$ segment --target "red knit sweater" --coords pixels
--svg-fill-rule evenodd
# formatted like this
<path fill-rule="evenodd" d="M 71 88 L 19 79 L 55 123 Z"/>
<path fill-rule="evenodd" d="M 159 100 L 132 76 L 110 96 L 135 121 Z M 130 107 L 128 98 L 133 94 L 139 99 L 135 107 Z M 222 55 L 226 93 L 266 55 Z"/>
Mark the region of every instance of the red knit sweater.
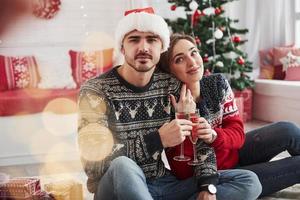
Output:
<path fill-rule="evenodd" d="M 239 114 L 230 85 L 224 77 L 218 74 L 205 77 L 200 81 L 202 101 L 196 105 L 199 110 L 200 108 L 200 113 L 210 124 L 217 134 L 217 138 L 210 146 L 214 148 L 216 155 L 218 169 L 227 169 L 235 167 L 238 162 L 238 149 L 240 149 L 244 143 L 245 137 L 243 123 L 239 116 Z M 179 155 L 180 149 L 180 145 L 167 150 L 167 155 L 171 170 L 177 178 L 184 179 L 193 176 L 193 168 L 186 163 L 188 162 L 182 162 L 174 161 L 173 158 L 175 155 Z M 185 145 L 184 154 L 192 158 L 193 158 L 192 144 L 187 137 L 184 143 Z"/>

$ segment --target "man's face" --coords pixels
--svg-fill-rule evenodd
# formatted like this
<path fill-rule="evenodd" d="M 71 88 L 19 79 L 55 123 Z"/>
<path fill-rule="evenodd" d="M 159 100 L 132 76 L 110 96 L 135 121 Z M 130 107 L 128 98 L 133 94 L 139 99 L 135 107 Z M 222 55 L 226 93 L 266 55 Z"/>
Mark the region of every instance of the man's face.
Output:
<path fill-rule="evenodd" d="M 162 49 L 162 42 L 158 36 L 152 33 L 148 32 L 145 32 L 133 31 L 131 32 L 125 36 L 121 50 L 125 58 L 125 62 L 135 70 L 135 71 L 140 72 L 146 72 L 150 71 L 155 67 L 159 60 Z"/>

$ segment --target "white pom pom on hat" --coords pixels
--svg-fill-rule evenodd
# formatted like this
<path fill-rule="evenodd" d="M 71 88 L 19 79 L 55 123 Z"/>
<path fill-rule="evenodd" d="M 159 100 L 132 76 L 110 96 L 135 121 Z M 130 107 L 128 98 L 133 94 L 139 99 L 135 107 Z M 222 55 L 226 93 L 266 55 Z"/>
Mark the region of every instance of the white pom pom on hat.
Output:
<path fill-rule="evenodd" d="M 161 16 L 154 14 L 154 11 L 152 7 L 148 7 L 146 8 L 136 9 L 130 10 L 125 12 L 124 16 L 119 22 L 116 29 L 115 34 L 116 46 L 119 51 L 120 51 L 122 46 L 123 40 L 126 35 L 127 34 L 135 30 L 142 32 L 150 32 L 158 35 L 163 43 L 163 47 L 162 52 L 167 51 L 170 41 L 170 32 L 167 24 L 163 18 Z"/>

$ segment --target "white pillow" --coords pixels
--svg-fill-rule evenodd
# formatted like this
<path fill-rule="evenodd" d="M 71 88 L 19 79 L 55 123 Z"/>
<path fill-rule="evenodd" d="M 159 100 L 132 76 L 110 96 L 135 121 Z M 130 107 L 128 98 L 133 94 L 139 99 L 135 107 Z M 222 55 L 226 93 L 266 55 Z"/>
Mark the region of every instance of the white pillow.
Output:
<path fill-rule="evenodd" d="M 76 88 L 76 85 L 73 79 L 71 69 L 68 53 L 68 48 L 50 47 L 46 49 L 40 50 L 36 55 L 36 57 L 39 69 L 39 73 L 41 77 L 40 83 L 38 84 L 38 88 L 43 89 L 69 89 Z"/>

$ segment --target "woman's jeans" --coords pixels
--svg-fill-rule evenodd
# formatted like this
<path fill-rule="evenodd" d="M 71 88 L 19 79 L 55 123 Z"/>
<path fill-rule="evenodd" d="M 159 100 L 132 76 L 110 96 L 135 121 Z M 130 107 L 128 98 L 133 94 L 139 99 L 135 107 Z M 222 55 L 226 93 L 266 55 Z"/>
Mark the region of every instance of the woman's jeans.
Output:
<path fill-rule="evenodd" d="M 262 192 L 261 196 L 265 196 L 298 183 L 300 183 L 300 128 L 293 124 L 288 122 L 277 122 L 249 132 L 246 135 L 246 140 L 244 146 L 240 149 L 239 156 L 239 168 L 251 170 L 257 174 L 262 185 Z M 292 156 L 287 158 L 268 162 L 273 158 L 280 153 L 287 150 Z"/>
<path fill-rule="evenodd" d="M 111 200 L 115 199 L 122 200 L 153 200 L 151 199 L 160 200 L 195 200 L 198 194 L 196 181 L 193 177 L 185 180 L 177 180 L 174 176 L 169 173 L 163 177 L 151 180 L 146 179 L 142 170 L 134 161 L 125 156 L 121 156 L 113 160 L 109 168 L 101 179 L 94 197 L 95 200 Z M 220 171 L 219 182 L 217 186 L 217 199 L 224 200 L 253 200 L 257 198 L 261 192 L 261 185 L 256 175 L 252 172 L 248 170 L 236 169 L 232 170 L 228 170 Z"/>

